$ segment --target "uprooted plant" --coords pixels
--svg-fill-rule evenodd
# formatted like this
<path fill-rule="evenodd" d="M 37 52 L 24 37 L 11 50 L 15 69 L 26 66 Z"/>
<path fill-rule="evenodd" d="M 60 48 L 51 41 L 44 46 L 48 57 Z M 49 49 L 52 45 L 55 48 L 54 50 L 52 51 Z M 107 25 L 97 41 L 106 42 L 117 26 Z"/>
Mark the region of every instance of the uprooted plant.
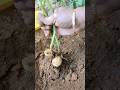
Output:
<path fill-rule="evenodd" d="M 53 56 L 53 52 L 52 54 L 53 48 L 58 49 L 56 50 L 60 53 L 60 42 L 58 38 L 55 24 L 53 22 L 52 27 L 51 31 L 50 29 L 51 33 L 51 42 L 48 50 L 47 48 L 44 52 L 45 56 L 49 57 Z M 46 10 L 49 10 L 53 12 L 54 10 L 50 1 L 48 0 L 40 0 L 36 1 L 38 2 L 38 8 L 40 8 L 40 10 L 41 10 L 44 17 L 47 17 L 48 15 L 48 11 Z M 68 7 L 72 7 L 74 9 L 79 6 L 79 1 L 81 5 L 81 1 L 85 1 L 83 0 L 70 0 L 70 2 L 68 6 L 65 0 L 58 0 L 60 1 L 57 0 L 57 2 L 58 2 L 62 5 L 60 6 Z M 57 54 L 57 55 L 53 60 L 52 62 L 53 66 L 58 67 L 60 66 L 62 62 L 61 55 L 61 54 Z M 75 14 L 73 11 L 72 20 L 73 28 L 74 30 L 75 22 Z M 82 3 L 83 5 L 83 2 Z"/>

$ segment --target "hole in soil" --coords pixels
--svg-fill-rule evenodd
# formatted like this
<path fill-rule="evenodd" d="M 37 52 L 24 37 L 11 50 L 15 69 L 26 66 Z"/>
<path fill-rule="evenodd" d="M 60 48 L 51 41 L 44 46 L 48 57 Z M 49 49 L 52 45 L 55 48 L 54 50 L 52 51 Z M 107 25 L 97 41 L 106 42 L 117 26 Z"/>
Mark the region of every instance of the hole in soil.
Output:
<path fill-rule="evenodd" d="M 69 53 L 63 55 L 64 59 L 63 57 L 63 62 L 60 68 L 60 78 L 64 79 L 65 77 L 69 72 L 71 68 L 70 69 L 71 64 L 73 61 L 71 58 L 71 54 L 67 54 Z"/>

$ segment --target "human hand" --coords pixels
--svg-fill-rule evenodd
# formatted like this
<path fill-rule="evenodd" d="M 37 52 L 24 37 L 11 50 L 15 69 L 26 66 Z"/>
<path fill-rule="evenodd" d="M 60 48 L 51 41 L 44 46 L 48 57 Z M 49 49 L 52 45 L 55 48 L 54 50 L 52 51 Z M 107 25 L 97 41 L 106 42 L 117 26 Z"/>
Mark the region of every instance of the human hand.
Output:
<path fill-rule="evenodd" d="M 55 24 L 56 28 L 57 28 L 57 32 L 58 34 L 63 36 L 66 35 L 70 35 L 74 34 L 74 33 L 79 31 L 84 30 L 85 24 L 85 7 L 79 7 L 74 10 L 70 8 L 62 7 L 58 7 L 60 8 L 56 8 L 54 12 L 51 16 L 47 17 L 44 17 L 40 12 L 39 15 L 39 19 L 40 23 L 46 26 L 50 26 L 54 24 Z M 75 10 L 75 29 L 73 29 L 73 22 L 72 24 L 73 13 Z"/>

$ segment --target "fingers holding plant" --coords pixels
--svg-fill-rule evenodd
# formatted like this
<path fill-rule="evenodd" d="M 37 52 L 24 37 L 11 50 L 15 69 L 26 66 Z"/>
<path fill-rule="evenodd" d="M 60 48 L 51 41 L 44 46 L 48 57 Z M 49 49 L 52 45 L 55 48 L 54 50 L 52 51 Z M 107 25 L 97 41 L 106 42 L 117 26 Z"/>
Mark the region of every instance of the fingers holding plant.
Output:
<path fill-rule="evenodd" d="M 46 26 L 50 26 L 54 24 L 55 24 L 55 25 L 57 28 L 58 35 L 63 35 L 61 36 L 67 35 L 71 35 L 75 33 L 76 32 L 83 30 L 85 26 L 85 7 L 80 7 L 75 9 L 75 10 L 71 8 L 61 7 L 55 9 L 53 14 L 52 15 L 48 17 L 44 17 L 40 12 L 39 15 L 39 22 L 42 23 L 46 28 Z M 75 19 L 75 30 L 73 30 L 72 20 L 73 16 L 72 17 L 74 10 L 75 12 L 75 17 L 74 15 Z M 51 27 L 50 29 L 47 31 L 50 31 Z"/>

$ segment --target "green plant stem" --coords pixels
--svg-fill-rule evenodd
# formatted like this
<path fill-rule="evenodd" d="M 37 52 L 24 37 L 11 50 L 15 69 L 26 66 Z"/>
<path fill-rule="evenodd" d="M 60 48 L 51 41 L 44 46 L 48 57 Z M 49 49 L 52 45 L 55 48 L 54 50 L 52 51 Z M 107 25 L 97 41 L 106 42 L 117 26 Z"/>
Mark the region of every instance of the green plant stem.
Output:
<path fill-rule="evenodd" d="M 46 1 L 48 1 L 48 5 L 51 10 L 53 11 L 53 8 L 49 0 Z"/>
<path fill-rule="evenodd" d="M 65 0 L 61 0 L 61 2 L 62 6 L 66 6 L 66 4 Z"/>
<path fill-rule="evenodd" d="M 45 9 L 45 3 L 43 3 L 42 5 L 42 1 L 38 0 L 39 1 L 39 5 L 40 5 L 44 16 L 47 16 L 47 13 Z M 43 1 L 45 2 L 45 0 Z"/>
<path fill-rule="evenodd" d="M 60 47 L 60 43 L 56 35 L 55 34 L 55 39 L 58 50 Z"/>
<path fill-rule="evenodd" d="M 53 46 L 59 49 L 60 45 L 60 44 L 57 37 L 56 33 L 56 29 L 54 24 L 52 30 L 53 30 L 51 39 L 50 48 L 51 50 L 53 47 Z M 45 9 L 46 1 L 49 7 L 49 9 L 53 11 L 52 5 L 51 4 L 49 0 L 38 0 L 39 5 L 41 8 L 44 16 L 48 16 L 46 11 Z M 63 1 L 65 0 L 61 0 Z"/>
<path fill-rule="evenodd" d="M 56 35 L 55 27 L 53 24 L 53 34 L 51 40 L 50 49 L 52 49 L 54 43 L 55 33 Z"/>
<path fill-rule="evenodd" d="M 59 46 L 60 44 L 56 35 L 56 29 L 54 24 L 53 27 L 53 34 L 51 38 L 51 42 L 50 47 L 51 50 L 53 46 L 57 46 L 58 50 L 59 48 Z"/>

